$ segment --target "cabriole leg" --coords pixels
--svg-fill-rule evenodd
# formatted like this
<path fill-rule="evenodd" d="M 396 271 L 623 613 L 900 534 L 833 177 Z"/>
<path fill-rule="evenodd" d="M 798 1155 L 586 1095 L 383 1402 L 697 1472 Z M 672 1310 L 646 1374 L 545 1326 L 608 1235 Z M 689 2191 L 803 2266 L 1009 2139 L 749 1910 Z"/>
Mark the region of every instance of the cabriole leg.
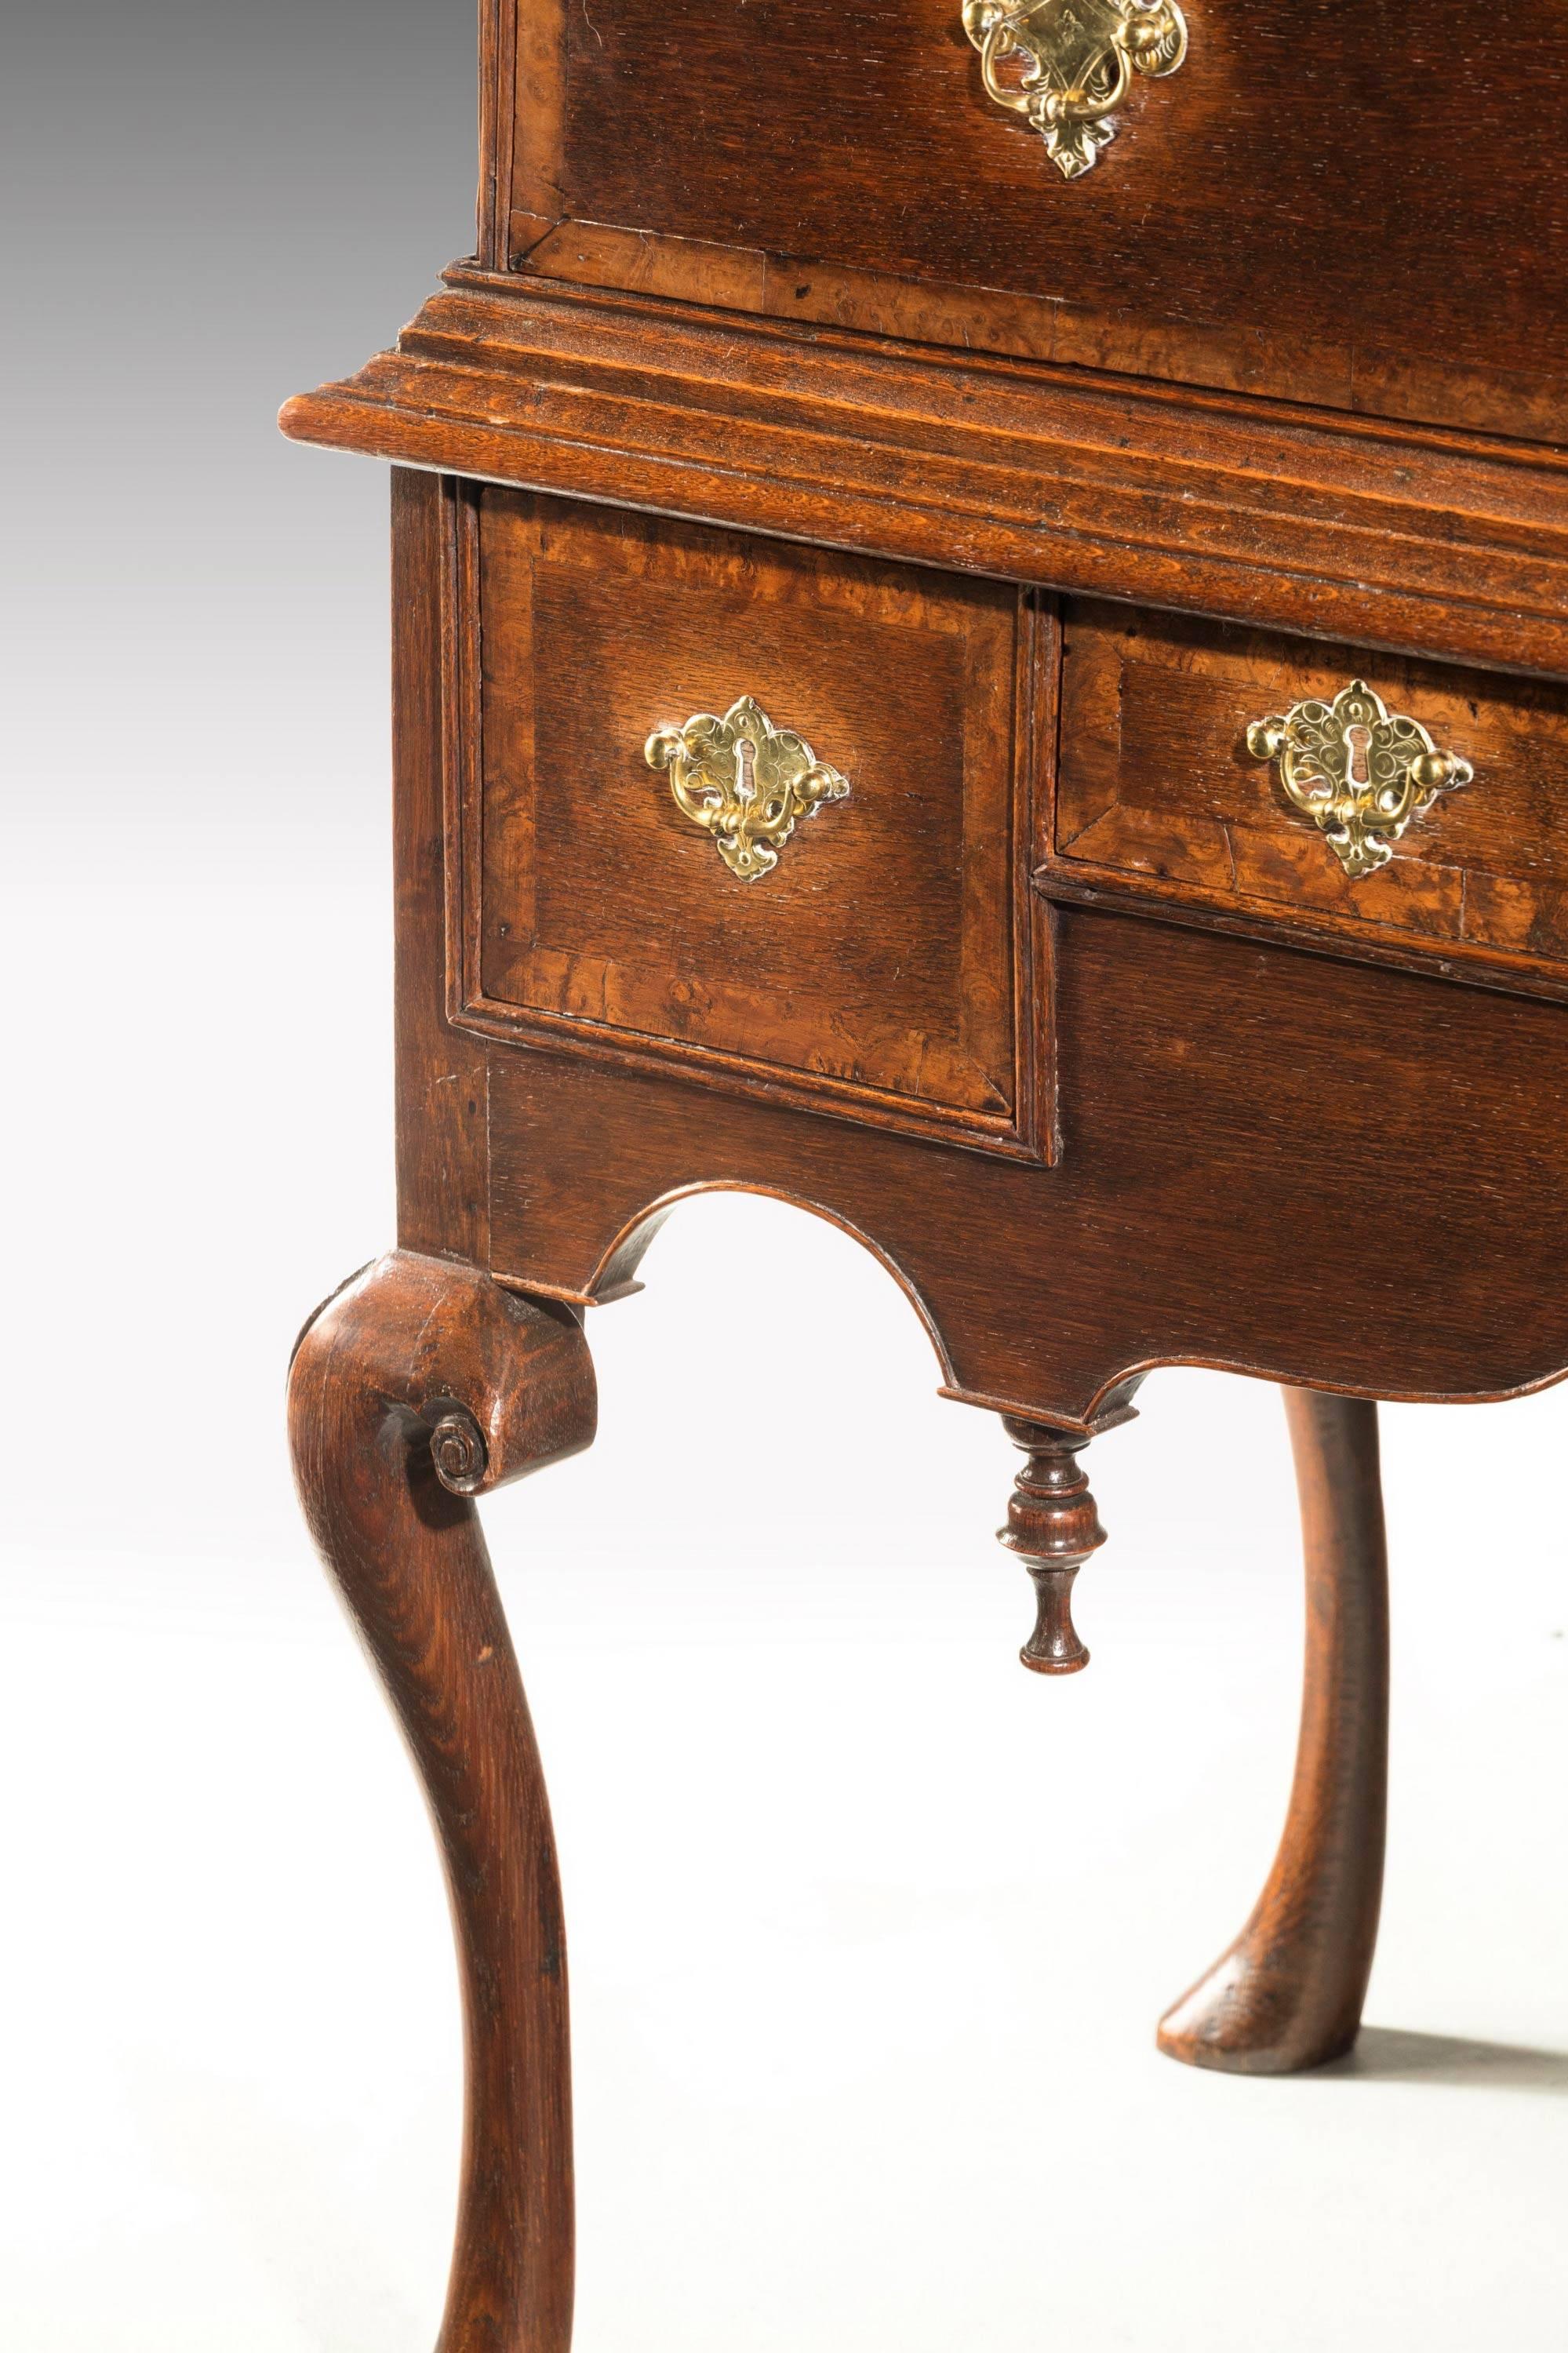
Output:
<path fill-rule="evenodd" d="M 1162 2020 L 1158 2039 L 1163 2052 L 1188 2063 L 1239 2073 L 1284 2074 L 1341 2056 L 1355 2042 L 1373 1956 L 1382 1894 L 1386 1810 L 1389 1633 L 1386 1558 L 1375 1404 L 1303 1390 L 1284 1392 L 1300 1495 L 1307 1576 L 1307 1634 L 1304 1705 L 1295 1776 L 1284 1835 L 1268 1881 L 1242 1935 L 1215 1966 Z"/>
<path fill-rule="evenodd" d="M 522 1683 L 471 1496 L 587 1446 L 595 1432 L 595 1388 L 586 1343 L 567 1314 L 510 1295 L 469 1267 L 397 1251 L 363 1272 L 323 1305 L 301 1339 L 290 1377 L 290 1428 L 298 1486 L 310 1525 L 397 1715 L 431 1808 L 448 1875 L 463 1987 L 467 2084 L 462 2174 L 454 2261 L 438 2353 L 566 2353 L 571 2332 L 573 2233 L 567 1983 L 557 1877 L 547 1801 Z"/>

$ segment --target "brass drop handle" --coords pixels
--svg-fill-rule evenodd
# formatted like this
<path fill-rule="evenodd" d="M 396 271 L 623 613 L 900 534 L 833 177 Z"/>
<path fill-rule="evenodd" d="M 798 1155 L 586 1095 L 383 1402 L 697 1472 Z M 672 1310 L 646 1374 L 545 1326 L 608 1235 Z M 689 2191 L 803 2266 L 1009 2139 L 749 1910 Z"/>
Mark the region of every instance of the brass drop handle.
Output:
<path fill-rule="evenodd" d="M 1438 750 L 1427 730 L 1409 716 L 1390 713 L 1380 696 L 1361 680 L 1354 680 L 1330 702 L 1313 697 L 1301 701 L 1284 714 L 1254 722 L 1245 730 L 1248 751 L 1260 761 L 1277 761 L 1281 786 L 1291 804 L 1318 825 L 1352 881 L 1388 863 L 1393 845 L 1442 792 L 1471 783 L 1475 772 L 1467 760 Z"/>
<path fill-rule="evenodd" d="M 846 799 L 852 787 L 839 771 L 817 760 L 809 744 L 794 732 L 776 728 L 752 697 L 738 699 L 722 717 L 699 712 L 679 727 L 660 727 L 649 736 L 643 753 L 649 767 L 667 773 L 673 800 L 683 815 L 710 834 L 726 868 L 737 880 L 751 882 L 762 880 L 778 866 L 779 850 L 799 824 L 828 802 Z"/>
<path fill-rule="evenodd" d="M 1065 178 L 1072 180 L 1090 169 L 1115 134 L 1114 112 L 1128 93 L 1133 75 L 1159 79 L 1177 72 L 1188 52 L 1188 29 L 1177 0 L 963 0 L 963 28 L 980 55 L 982 87 L 995 104 L 1024 116 L 1044 139 L 1047 153 Z M 1026 60 L 1021 79 L 1010 86 L 999 69 L 1012 55 Z"/>

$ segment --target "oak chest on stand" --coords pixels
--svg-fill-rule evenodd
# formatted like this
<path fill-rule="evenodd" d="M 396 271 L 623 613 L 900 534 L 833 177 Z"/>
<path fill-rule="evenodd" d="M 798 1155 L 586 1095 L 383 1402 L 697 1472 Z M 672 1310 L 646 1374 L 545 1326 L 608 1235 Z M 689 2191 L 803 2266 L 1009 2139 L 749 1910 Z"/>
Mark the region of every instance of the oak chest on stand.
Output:
<path fill-rule="evenodd" d="M 294 1360 L 291 1425 L 306 1513 L 383 1675 L 433 1805 L 452 1886 L 468 2018 L 466 2167 L 442 2353 L 566 2353 L 573 2268 L 564 1944 L 546 1795 L 472 1497 L 590 1442 L 595 1419 L 587 1311 L 632 1289 L 646 1241 L 682 1197 L 715 1186 L 769 1191 L 846 1228 L 907 1292 L 932 1337 L 945 1394 L 999 1414 L 1022 1455 L 1003 1534 L 1034 1583 L 1033 1670 L 1080 1668 L 1072 1581 L 1103 1539 L 1082 1460 L 1158 1365 L 1202 1363 L 1282 1384 L 1299 1472 L 1310 1605 L 1299 1766 L 1280 1855 L 1241 1937 L 1160 2026 L 1173 2057 L 1247 2073 L 1310 2067 L 1354 2040 L 1376 1933 L 1383 1835 L 1388 1621 L 1374 1399 L 1499 1398 L 1568 1371 L 1568 166 L 1546 135 L 1568 100 L 1568 20 L 1473 0 L 486 0 L 478 242 L 386 353 L 284 410 L 289 434 L 393 461 L 399 1226 L 397 1248 L 319 1311 Z"/>

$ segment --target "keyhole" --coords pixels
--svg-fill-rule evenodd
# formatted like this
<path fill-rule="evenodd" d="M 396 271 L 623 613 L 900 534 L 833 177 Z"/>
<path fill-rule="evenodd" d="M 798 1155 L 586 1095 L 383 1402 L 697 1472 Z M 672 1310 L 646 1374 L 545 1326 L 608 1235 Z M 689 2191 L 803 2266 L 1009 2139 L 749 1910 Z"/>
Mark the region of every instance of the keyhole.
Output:
<path fill-rule="evenodd" d="M 1345 736 L 1349 761 L 1348 780 L 1355 787 L 1370 786 L 1371 780 L 1367 759 L 1372 739 L 1372 728 L 1357 723 L 1345 728 Z"/>
<path fill-rule="evenodd" d="M 755 797 L 754 766 L 757 748 L 748 738 L 742 737 L 735 746 L 738 771 L 736 786 L 737 797 L 744 803 L 750 803 Z"/>

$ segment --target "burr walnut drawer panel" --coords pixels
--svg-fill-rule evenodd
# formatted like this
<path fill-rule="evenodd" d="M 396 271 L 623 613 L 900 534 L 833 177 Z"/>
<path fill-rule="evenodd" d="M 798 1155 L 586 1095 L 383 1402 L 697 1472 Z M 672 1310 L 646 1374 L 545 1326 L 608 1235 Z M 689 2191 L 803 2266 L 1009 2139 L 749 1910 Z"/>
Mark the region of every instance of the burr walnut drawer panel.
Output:
<path fill-rule="evenodd" d="M 1060 746 L 1052 867 L 1058 880 L 1126 884 L 1150 895 L 1298 923 L 1341 937 L 1401 944 L 1489 976 L 1556 992 L 1568 984 L 1568 688 L 1084 602 L 1064 606 Z"/>
<path fill-rule="evenodd" d="M 680 1069 L 697 1079 L 1014 1155 L 1041 1157 L 1044 927 L 1028 876 L 1040 849 L 1032 818 L 1035 733 L 1048 724 L 1054 622 L 1011 587 L 497 489 L 473 489 L 456 501 L 457 760 L 461 887 L 450 942 L 454 1018 L 496 1036 Z"/>
<path fill-rule="evenodd" d="M 511 216 L 501 231 L 518 269 L 757 311 L 1382 413 L 1558 438 L 1568 436 L 1568 371 L 1559 351 L 1568 253 L 1568 171 L 1556 133 L 1568 100 L 1568 10 L 1469 0 L 518 0 L 496 49 Z M 1031 58 L 1041 66 L 1034 97 L 1061 101 L 1056 121 L 1019 111 Z"/>

